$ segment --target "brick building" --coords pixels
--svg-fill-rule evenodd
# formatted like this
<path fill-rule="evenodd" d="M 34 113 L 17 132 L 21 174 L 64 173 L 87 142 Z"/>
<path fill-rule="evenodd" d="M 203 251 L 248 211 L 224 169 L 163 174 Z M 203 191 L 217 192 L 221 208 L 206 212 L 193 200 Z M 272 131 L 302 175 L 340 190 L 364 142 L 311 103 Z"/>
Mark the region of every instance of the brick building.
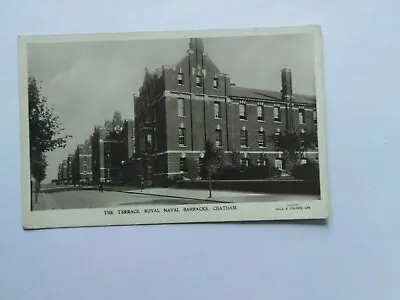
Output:
<path fill-rule="evenodd" d="M 121 170 L 121 166 L 127 162 L 134 152 L 133 148 L 134 138 L 133 121 L 129 120 L 123 120 L 120 112 L 115 112 L 112 121 L 106 121 L 103 126 L 96 126 L 91 137 L 92 155 L 92 175 L 93 183 L 97 184 L 101 182 L 112 183 L 120 182 L 122 179 Z"/>
<path fill-rule="evenodd" d="M 62 183 L 63 178 L 63 174 L 62 169 L 63 171 L 62 164 L 61 162 L 58 167 L 57 179 L 57 183 L 60 184 Z"/>
<path fill-rule="evenodd" d="M 229 75 L 221 72 L 205 51 L 203 41 L 199 39 L 190 39 L 189 48 L 185 57 L 175 65 L 170 67 L 165 66 L 153 73 L 146 71 L 143 85 L 134 97 L 136 152 L 145 179 L 154 185 L 165 185 L 167 178 L 183 172 L 197 178 L 204 153 L 206 140 L 212 140 L 217 147 L 226 153 L 238 153 L 242 165 L 255 164 L 270 164 L 278 168 L 285 168 L 280 152 L 275 150 L 268 137 L 276 132 L 287 130 L 300 131 L 316 131 L 317 126 L 316 103 L 315 96 L 292 94 L 291 70 L 285 69 L 281 71 L 282 91 L 270 91 L 235 86 Z"/>
<path fill-rule="evenodd" d="M 135 152 L 134 122 L 131 120 L 122 119 L 121 113 L 116 111 L 111 121 L 105 121 L 104 125 L 99 126 L 95 126 L 94 131 L 84 143 L 77 146 L 73 154 L 69 154 L 66 160 L 63 160 L 59 166 L 58 175 L 58 182 L 62 184 L 99 184 L 100 182 L 111 183 L 123 181 L 123 175 L 132 177 L 132 163 Z M 124 167 L 124 172 L 121 171 Z"/>
<path fill-rule="evenodd" d="M 76 181 L 82 184 L 91 184 L 93 179 L 92 166 L 92 150 L 91 141 L 88 139 L 82 144 L 78 146 L 75 152 L 75 162 L 76 172 L 75 170 L 76 177 Z"/>
<path fill-rule="evenodd" d="M 74 170 L 73 165 L 74 167 L 74 154 L 69 154 L 67 157 L 67 175 L 66 179 L 69 184 L 73 183 L 72 182 L 73 174 Z"/>
<path fill-rule="evenodd" d="M 67 160 L 63 160 L 62 165 L 62 180 L 63 178 L 62 182 L 64 183 L 67 183 L 68 181 L 68 164 Z"/>

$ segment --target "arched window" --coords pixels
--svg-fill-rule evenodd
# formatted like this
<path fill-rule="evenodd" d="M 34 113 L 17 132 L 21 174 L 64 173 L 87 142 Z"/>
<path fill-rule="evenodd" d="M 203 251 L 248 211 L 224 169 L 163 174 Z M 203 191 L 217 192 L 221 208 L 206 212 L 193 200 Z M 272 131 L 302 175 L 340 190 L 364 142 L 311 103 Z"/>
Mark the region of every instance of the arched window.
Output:
<path fill-rule="evenodd" d="M 275 160 L 275 168 L 279 170 L 282 170 L 283 168 L 283 161 L 281 157 L 277 157 Z"/>
<path fill-rule="evenodd" d="M 248 154 L 246 153 L 244 153 L 242 158 L 241 159 L 241 166 L 244 168 L 249 167 L 249 161 Z"/>
<path fill-rule="evenodd" d="M 240 132 L 240 136 L 241 148 L 247 148 L 248 146 L 248 133 L 246 127 L 243 126 Z"/>
<path fill-rule="evenodd" d="M 257 161 L 257 165 L 260 166 L 267 166 L 268 164 L 268 160 L 267 155 L 264 151 L 264 153 L 261 153 Z"/>
<path fill-rule="evenodd" d="M 186 155 L 185 153 L 181 153 L 180 160 L 180 165 L 179 163 L 180 168 L 180 172 L 187 172 L 187 160 Z"/>
<path fill-rule="evenodd" d="M 203 168 L 204 164 L 204 154 L 205 156 L 204 152 L 201 152 L 199 155 L 198 165 L 198 169 L 200 173 Z"/>
<path fill-rule="evenodd" d="M 275 122 L 279 122 L 283 121 L 281 119 L 281 110 L 279 105 L 275 105 L 274 108 L 274 120 Z"/>
<path fill-rule="evenodd" d="M 305 108 L 304 107 L 300 107 L 298 111 L 299 117 L 299 124 L 306 124 L 305 112 Z"/>
<path fill-rule="evenodd" d="M 308 160 L 306 154 L 304 153 L 303 152 L 300 162 L 301 165 L 307 164 Z"/>
<path fill-rule="evenodd" d="M 219 82 L 217 74 L 214 74 L 213 81 L 213 85 L 214 89 L 218 89 L 219 87 Z"/>
<path fill-rule="evenodd" d="M 202 87 L 202 73 L 199 69 L 197 72 L 196 79 L 196 86 L 198 87 Z"/>
<path fill-rule="evenodd" d="M 186 131 L 185 127 L 183 123 L 181 123 L 178 130 L 178 142 L 180 147 L 185 147 L 186 145 Z"/>
<path fill-rule="evenodd" d="M 259 131 L 258 132 L 258 144 L 259 148 L 267 147 L 266 146 L 266 138 L 265 133 L 263 127 L 260 127 Z"/>
<path fill-rule="evenodd" d="M 216 136 L 216 140 L 215 145 L 218 147 L 222 147 L 222 131 L 220 125 L 217 125 L 215 132 Z"/>
<path fill-rule="evenodd" d="M 214 104 L 214 113 L 215 119 L 220 119 L 221 117 L 221 105 L 219 101 L 215 101 Z"/>
<path fill-rule="evenodd" d="M 183 72 L 181 68 L 179 68 L 177 76 L 178 83 L 179 85 L 183 85 L 184 83 Z"/>
<path fill-rule="evenodd" d="M 264 105 L 262 103 L 258 103 L 257 106 L 257 120 L 260 121 L 264 121 Z"/>
<path fill-rule="evenodd" d="M 247 120 L 247 108 L 246 103 L 242 101 L 239 105 L 239 112 L 240 120 Z"/>

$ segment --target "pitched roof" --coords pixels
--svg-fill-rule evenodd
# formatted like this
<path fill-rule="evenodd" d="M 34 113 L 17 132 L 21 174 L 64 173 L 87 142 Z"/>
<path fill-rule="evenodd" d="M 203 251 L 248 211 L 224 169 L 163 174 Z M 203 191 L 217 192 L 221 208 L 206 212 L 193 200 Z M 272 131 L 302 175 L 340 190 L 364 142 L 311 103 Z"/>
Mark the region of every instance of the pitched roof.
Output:
<path fill-rule="evenodd" d="M 281 98 L 281 93 L 276 91 L 265 90 L 249 88 L 233 86 L 231 88 L 230 97 L 246 98 L 250 98 L 260 100 L 267 100 L 271 101 L 272 100 L 279 101 Z M 308 104 L 316 104 L 316 97 L 311 95 L 293 94 L 293 98 L 294 102 Z"/>

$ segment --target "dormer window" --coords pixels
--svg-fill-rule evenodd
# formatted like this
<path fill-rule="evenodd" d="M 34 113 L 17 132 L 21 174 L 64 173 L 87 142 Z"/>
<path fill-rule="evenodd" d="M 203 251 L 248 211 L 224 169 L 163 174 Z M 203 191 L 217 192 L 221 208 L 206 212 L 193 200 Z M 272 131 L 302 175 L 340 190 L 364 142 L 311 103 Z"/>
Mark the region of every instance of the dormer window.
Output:
<path fill-rule="evenodd" d="M 183 85 L 184 84 L 183 73 L 181 67 L 178 72 L 177 78 L 178 82 L 179 85 Z"/>
<path fill-rule="evenodd" d="M 303 108 L 299 108 L 299 124 L 304 124 L 306 123 L 305 116 L 305 109 Z"/>
<path fill-rule="evenodd" d="M 245 104 L 244 102 L 239 104 L 239 112 L 240 120 L 247 120 L 247 109 L 246 102 Z"/>
<path fill-rule="evenodd" d="M 274 121 L 279 123 L 279 122 L 283 121 L 281 119 L 281 110 L 279 106 L 277 105 L 275 106 L 274 107 Z"/>
<path fill-rule="evenodd" d="M 258 104 L 257 107 L 257 117 L 258 121 L 264 121 L 264 108 L 263 104 Z"/>
<path fill-rule="evenodd" d="M 213 85 L 214 89 L 218 89 L 219 87 L 219 83 L 218 76 L 215 74 L 213 78 Z"/>

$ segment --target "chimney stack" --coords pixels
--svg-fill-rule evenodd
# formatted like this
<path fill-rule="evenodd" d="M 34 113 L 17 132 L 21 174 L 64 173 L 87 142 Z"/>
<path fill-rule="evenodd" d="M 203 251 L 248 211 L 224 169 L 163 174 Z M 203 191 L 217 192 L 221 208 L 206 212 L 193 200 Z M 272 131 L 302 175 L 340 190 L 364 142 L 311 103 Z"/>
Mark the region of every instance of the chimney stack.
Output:
<path fill-rule="evenodd" d="M 286 113 L 286 128 L 287 132 L 293 132 L 294 128 L 294 123 L 293 125 L 294 120 L 292 104 L 292 83 L 291 70 L 285 68 L 281 70 L 281 84 L 282 88 L 281 91 L 282 101 L 286 102 L 285 106 L 287 107 L 285 109 Z"/>
<path fill-rule="evenodd" d="M 281 70 L 281 75 L 282 97 L 283 99 L 290 100 L 292 97 L 292 81 L 291 70 L 286 68 Z"/>

